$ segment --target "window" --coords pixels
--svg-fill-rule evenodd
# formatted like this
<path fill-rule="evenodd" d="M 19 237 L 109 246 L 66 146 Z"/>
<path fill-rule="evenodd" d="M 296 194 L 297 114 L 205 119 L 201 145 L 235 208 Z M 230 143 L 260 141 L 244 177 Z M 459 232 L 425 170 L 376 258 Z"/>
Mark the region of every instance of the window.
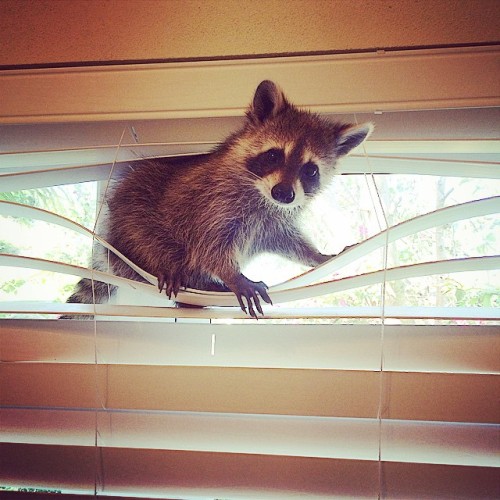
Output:
<path fill-rule="evenodd" d="M 319 111 L 350 121 L 374 121 L 377 129 L 371 140 L 343 161 L 341 174 L 308 217 L 307 224 L 319 246 L 335 253 L 357 241 L 363 242 L 327 264 L 307 273 L 282 261 L 260 262 L 249 274 L 275 268 L 274 307 L 266 310 L 269 318 L 254 322 L 234 308 L 173 309 L 155 292 L 130 290 L 111 305 L 77 306 L 64 304 L 72 273 L 78 274 L 91 254 L 92 239 L 88 232 L 33 206 L 69 218 L 91 231 L 109 178 L 136 157 L 204 152 L 238 125 L 239 117 L 225 116 L 224 108 L 196 118 L 175 113 L 166 120 L 95 120 L 70 123 L 39 123 L 3 125 L 1 231 L 0 331 L 2 346 L 2 447 L 1 488 L 132 497 L 191 498 L 426 498 L 492 498 L 498 494 L 498 411 L 495 393 L 498 382 L 499 337 L 498 208 L 499 111 L 484 94 L 485 82 L 479 75 L 473 96 L 471 88 L 444 105 L 443 89 L 421 84 L 416 94 L 391 104 L 373 73 L 370 99 L 377 115 L 362 109 L 353 115 L 327 107 L 325 93 L 318 92 Z M 447 73 L 468 71 L 453 58 L 480 59 L 495 53 L 489 49 L 466 54 L 425 51 L 377 58 L 316 58 L 300 60 L 326 79 L 335 66 L 359 68 L 360 75 L 381 61 L 380 75 L 395 63 L 402 73 L 416 63 L 423 74 L 445 64 Z M 279 78 L 295 62 L 249 62 L 241 71 L 276 71 Z M 56 315 L 71 308 L 97 314 L 95 321 L 58 320 Z M 238 64 L 227 63 L 214 72 L 240 71 Z M 349 96 L 351 104 L 359 107 L 360 96 Z"/>

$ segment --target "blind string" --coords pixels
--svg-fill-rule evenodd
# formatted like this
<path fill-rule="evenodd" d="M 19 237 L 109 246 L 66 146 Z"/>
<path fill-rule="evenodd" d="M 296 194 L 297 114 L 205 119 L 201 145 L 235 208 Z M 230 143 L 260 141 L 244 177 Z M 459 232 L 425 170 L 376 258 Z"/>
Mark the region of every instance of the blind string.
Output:
<path fill-rule="evenodd" d="M 384 208 L 380 192 L 375 179 L 374 172 L 364 141 L 362 144 L 363 156 L 366 162 L 367 170 L 363 175 L 366 183 L 379 228 L 379 232 L 385 230 L 385 244 L 383 248 L 383 277 L 381 289 L 381 321 L 380 340 L 379 347 L 380 351 L 379 378 L 379 391 L 377 417 L 378 423 L 378 499 L 382 499 L 383 479 L 382 454 L 382 419 L 384 411 L 385 392 L 384 389 L 384 346 L 386 303 L 386 282 L 388 263 L 389 227 L 388 220 Z M 359 125 L 356 113 L 354 117 L 356 125 Z M 382 216 L 383 222 L 382 226 L 380 215 Z M 376 197 L 372 194 L 374 190 Z"/>
<path fill-rule="evenodd" d="M 379 494 L 379 500 L 382 496 L 383 482 L 382 453 L 382 421 L 384 410 L 384 403 L 388 395 L 385 393 L 384 360 L 384 350 L 385 344 L 384 340 L 385 334 L 386 310 L 386 292 L 388 260 L 389 230 L 387 219 L 379 191 L 373 173 L 371 173 L 372 180 L 376 191 L 379 204 L 384 220 L 386 228 L 385 240 L 385 244 L 383 248 L 383 263 L 384 275 L 381 288 L 382 301 L 381 322 L 380 345 L 380 362 L 379 397 L 377 417 L 378 419 L 378 462 L 379 468 L 378 472 Z M 369 159 L 367 155 L 367 161 L 369 165 Z"/>
<path fill-rule="evenodd" d="M 91 253 L 91 270 L 92 300 L 94 308 L 94 317 L 93 321 L 94 333 L 94 344 L 95 388 L 96 399 L 95 418 L 94 424 L 95 426 L 94 439 L 95 455 L 94 496 L 98 495 L 98 484 L 102 489 L 104 485 L 104 462 L 103 451 L 99 444 L 99 438 L 100 434 L 98 417 L 99 413 L 98 406 L 105 410 L 105 406 L 102 393 L 100 395 L 99 384 L 98 353 L 97 344 L 97 335 L 96 304 L 94 270 L 94 255 L 96 242 L 95 237 L 99 220 L 104 206 L 110 182 L 113 172 L 124 137 L 126 129 L 124 127 L 116 149 L 115 156 L 111 165 L 103 194 L 100 199 L 93 229 L 94 238 Z M 107 254 L 107 263 L 109 272 L 109 250 L 106 250 Z M 110 296 L 110 286 L 108 282 L 107 286 L 108 294 L 108 299 Z"/>

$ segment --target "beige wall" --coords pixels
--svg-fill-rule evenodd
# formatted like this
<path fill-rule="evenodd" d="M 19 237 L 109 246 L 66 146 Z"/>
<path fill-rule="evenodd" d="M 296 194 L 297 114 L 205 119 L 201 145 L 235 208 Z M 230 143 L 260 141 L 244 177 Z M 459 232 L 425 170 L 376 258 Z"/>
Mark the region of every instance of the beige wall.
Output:
<path fill-rule="evenodd" d="M 500 0 L 260 0 L 256 1 L 232 0 L 1 0 L 0 5 L 0 65 L 96 61 L 187 58 L 347 50 L 431 45 L 481 43 L 496 41 L 500 38 Z"/>

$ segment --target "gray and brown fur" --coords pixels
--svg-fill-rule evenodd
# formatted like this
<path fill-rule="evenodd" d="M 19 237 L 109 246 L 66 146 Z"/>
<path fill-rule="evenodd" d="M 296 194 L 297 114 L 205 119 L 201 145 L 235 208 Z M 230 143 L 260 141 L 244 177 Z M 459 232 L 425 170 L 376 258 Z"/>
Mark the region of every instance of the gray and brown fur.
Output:
<path fill-rule="evenodd" d="M 332 257 L 321 254 L 299 229 L 299 214 L 333 177 L 336 161 L 362 142 L 372 130 L 371 123 L 360 126 L 333 122 L 291 105 L 280 89 L 272 81 L 263 81 L 258 87 L 243 127 L 208 155 L 178 159 L 161 158 L 142 162 L 120 182 L 110 198 L 106 239 L 141 268 L 158 277 L 160 290 L 165 290 L 169 297 L 184 287 L 216 291 L 234 291 L 242 309 L 255 317 L 255 309 L 262 315 L 260 299 L 271 304 L 265 283 L 249 281 L 240 271 L 250 257 L 263 252 L 275 253 L 308 266 L 317 266 Z M 90 280 L 81 280 L 68 302 L 92 302 Z M 110 267 L 115 274 L 132 279 L 142 279 L 128 266 L 110 253 Z M 96 302 L 107 300 L 108 287 L 100 285 L 94 291 Z"/>

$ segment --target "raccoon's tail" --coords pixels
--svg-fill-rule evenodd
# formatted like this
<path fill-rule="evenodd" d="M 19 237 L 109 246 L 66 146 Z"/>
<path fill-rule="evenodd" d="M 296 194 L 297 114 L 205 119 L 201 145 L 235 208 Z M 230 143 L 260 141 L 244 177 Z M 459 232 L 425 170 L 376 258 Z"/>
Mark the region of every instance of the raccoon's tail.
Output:
<path fill-rule="evenodd" d="M 74 293 L 67 299 L 66 303 L 80 303 L 84 304 L 103 303 L 107 302 L 111 295 L 115 293 L 117 287 L 100 281 L 93 281 L 87 278 L 82 278 L 75 286 Z M 93 319 L 93 315 L 63 315 L 58 319 Z"/>

